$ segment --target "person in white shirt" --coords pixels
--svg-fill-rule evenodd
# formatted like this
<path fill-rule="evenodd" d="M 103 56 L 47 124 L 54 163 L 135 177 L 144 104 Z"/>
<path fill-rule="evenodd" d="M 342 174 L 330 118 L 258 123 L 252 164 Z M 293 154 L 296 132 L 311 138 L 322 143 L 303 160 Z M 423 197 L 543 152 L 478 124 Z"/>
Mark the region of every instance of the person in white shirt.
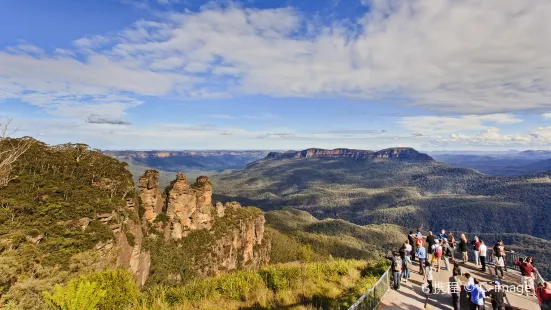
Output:
<path fill-rule="evenodd" d="M 480 261 L 482 268 L 481 266 L 481 271 L 484 272 L 486 272 L 486 261 L 487 247 L 482 239 L 481 241 L 480 239 L 479 253 Z"/>
<path fill-rule="evenodd" d="M 408 242 L 410 241 L 406 241 L 405 246 L 405 255 L 406 253 L 405 259 L 410 263 L 412 263 L 411 258 L 411 253 L 413 250 L 412 245 Z"/>

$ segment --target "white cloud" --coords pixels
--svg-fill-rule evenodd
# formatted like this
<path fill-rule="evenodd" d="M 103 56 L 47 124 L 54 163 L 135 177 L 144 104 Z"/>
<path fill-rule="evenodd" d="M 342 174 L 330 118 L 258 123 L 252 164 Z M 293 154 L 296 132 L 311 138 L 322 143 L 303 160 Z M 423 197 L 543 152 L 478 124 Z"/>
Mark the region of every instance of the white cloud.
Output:
<path fill-rule="evenodd" d="M 207 116 L 211 118 L 226 119 L 234 119 L 235 117 L 230 115 L 222 114 L 211 114 L 213 115 L 209 115 Z"/>
<path fill-rule="evenodd" d="M 448 0 L 390 1 L 374 0 L 367 2 L 372 11 L 355 22 L 361 27 L 352 32 L 337 21 L 333 25 L 318 27 L 291 8 L 257 10 L 231 6 L 225 10 L 211 4 L 200 11 L 168 14 L 155 21 L 140 21 L 128 29 L 110 37 L 100 34 L 75 41 L 76 50 L 41 56 L 39 50 L 30 46 L 0 53 L 1 96 L 19 98 L 56 112 L 54 105 L 67 105 L 67 101 L 94 104 L 97 95 L 122 93 L 131 97 L 177 95 L 186 97 L 218 97 L 230 94 L 260 94 L 274 96 L 310 97 L 331 95 L 390 100 L 399 97 L 411 105 L 464 114 L 491 114 L 551 107 L 551 24 L 551 2 L 544 0 L 468 0 L 462 1 Z M 30 95 L 49 98 L 48 104 L 39 103 Z M 305 34 L 302 29 L 315 29 Z M 74 53 L 82 53 L 75 59 Z M 3 89 L 15 89 L 9 93 Z"/>
<path fill-rule="evenodd" d="M 439 137 L 431 138 L 430 142 L 432 145 L 441 146 L 451 145 L 455 147 L 472 146 L 509 146 L 532 147 L 548 147 L 551 142 L 551 127 L 544 127 L 532 130 L 526 133 L 518 134 L 501 134 L 499 128 L 489 128 L 474 135 L 456 134 L 452 134 L 447 137 Z"/>
<path fill-rule="evenodd" d="M 546 119 L 551 119 L 551 113 L 546 113 L 542 114 L 542 116 Z"/>
<path fill-rule="evenodd" d="M 417 116 L 403 117 L 399 121 L 406 129 L 419 132 L 432 133 L 446 133 L 469 130 L 482 130 L 490 127 L 489 124 L 512 124 L 522 122 L 522 120 L 510 114 L 491 114 L 489 115 L 472 115 L 452 117 L 434 116 Z"/>

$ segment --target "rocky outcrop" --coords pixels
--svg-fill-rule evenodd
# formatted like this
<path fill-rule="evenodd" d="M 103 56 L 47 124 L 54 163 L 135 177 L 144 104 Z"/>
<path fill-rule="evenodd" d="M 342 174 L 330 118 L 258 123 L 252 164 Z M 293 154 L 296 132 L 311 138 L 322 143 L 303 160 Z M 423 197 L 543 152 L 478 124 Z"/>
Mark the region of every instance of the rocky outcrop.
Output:
<path fill-rule="evenodd" d="M 264 238 L 264 230 L 265 218 L 261 211 L 253 207 L 241 208 L 240 204 L 236 202 L 223 204 L 226 215 L 219 220 L 223 224 L 219 226 L 215 226 L 215 228 L 225 228 L 225 231 L 221 232 L 215 231 L 214 233 L 221 236 L 211 245 L 212 249 L 203 259 L 203 268 L 200 273 L 210 276 L 237 269 L 252 269 L 257 268 L 269 262 L 270 242 Z"/>
<path fill-rule="evenodd" d="M 139 186 L 140 196 L 142 203 L 144 210 L 145 208 L 144 217 L 148 222 L 153 222 L 156 218 L 162 211 L 163 205 L 163 200 L 159 186 L 159 172 L 155 170 L 146 170 L 144 175 L 139 179 Z"/>
<path fill-rule="evenodd" d="M 167 197 L 167 215 L 169 219 L 169 225 L 170 232 L 164 234 L 169 235 L 174 239 L 179 239 L 188 235 L 190 231 L 200 229 L 210 229 L 212 225 L 215 210 L 212 205 L 212 186 L 207 177 L 203 176 L 197 178 L 195 183 L 190 186 L 182 172 L 177 174 L 176 180 L 171 183 L 166 189 Z"/>
<path fill-rule="evenodd" d="M 348 158 L 359 159 L 382 158 L 392 158 L 406 160 L 432 160 L 431 156 L 418 152 L 411 148 L 392 148 L 374 152 L 375 151 L 363 150 L 348 149 L 340 148 L 331 150 L 312 148 L 301 151 L 288 151 L 283 153 L 273 152 L 269 153 L 266 157 L 268 159 L 287 159 L 310 158 Z"/>

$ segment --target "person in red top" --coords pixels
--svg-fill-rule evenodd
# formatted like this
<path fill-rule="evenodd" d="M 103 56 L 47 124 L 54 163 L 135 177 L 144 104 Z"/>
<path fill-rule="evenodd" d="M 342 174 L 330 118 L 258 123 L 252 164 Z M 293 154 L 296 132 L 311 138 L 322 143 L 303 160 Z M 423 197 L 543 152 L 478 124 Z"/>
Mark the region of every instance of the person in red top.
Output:
<path fill-rule="evenodd" d="M 478 266 L 480 265 L 480 257 L 479 253 L 480 241 L 478 237 L 476 235 L 471 243 L 473 247 L 473 251 L 475 259 L 475 263 L 477 267 Z"/>
<path fill-rule="evenodd" d="M 534 268 L 530 262 L 531 261 L 526 260 L 525 262 L 523 258 L 518 259 L 520 260 L 514 262 L 514 265 L 518 266 L 520 270 L 521 274 L 522 295 L 523 294 L 525 293 L 527 297 L 528 295 L 528 288 L 533 289 L 534 287 L 533 274 Z M 533 291 L 534 295 L 535 297 L 535 291 L 534 293 Z"/>
<path fill-rule="evenodd" d="M 537 292 L 537 296 L 540 303 L 540 309 L 544 310 L 548 310 L 551 309 L 551 286 L 548 282 L 544 282 L 543 286 L 538 287 Z"/>

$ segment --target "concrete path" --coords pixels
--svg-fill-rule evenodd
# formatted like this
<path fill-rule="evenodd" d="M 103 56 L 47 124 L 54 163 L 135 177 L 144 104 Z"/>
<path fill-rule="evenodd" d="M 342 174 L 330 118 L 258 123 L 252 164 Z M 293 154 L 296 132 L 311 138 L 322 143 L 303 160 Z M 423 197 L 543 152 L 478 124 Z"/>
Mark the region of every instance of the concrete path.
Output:
<path fill-rule="evenodd" d="M 411 276 L 407 284 L 403 282 L 399 291 L 391 289 L 387 292 L 377 309 L 453 309 L 451 305 L 451 295 L 446 292 L 435 293 L 429 296 L 422 291 L 423 277 L 418 273 L 419 267 L 418 263 L 414 263 L 411 267 Z M 514 292 L 507 293 L 506 301 L 510 307 L 506 309 L 515 309 L 540 310 L 536 297 L 524 296 Z M 492 288 L 487 282 L 497 279 L 492 266 L 490 266 L 486 273 L 482 273 L 478 267 L 471 263 L 462 266 L 463 274 L 468 273 L 472 275 L 488 288 Z M 518 271 L 510 270 L 505 273 L 505 278 L 499 280 L 503 285 L 516 286 L 520 283 L 520 275 Z M 444 291 L 451 275 L 451 271 L 441 270 L 434 273 L 433 287 L 441 283 Z M 486 309 L 492 309 L 490 298 L 486 298 Z M 467 309 L 469 308 L 462 305 L 461 309 Z"/>

